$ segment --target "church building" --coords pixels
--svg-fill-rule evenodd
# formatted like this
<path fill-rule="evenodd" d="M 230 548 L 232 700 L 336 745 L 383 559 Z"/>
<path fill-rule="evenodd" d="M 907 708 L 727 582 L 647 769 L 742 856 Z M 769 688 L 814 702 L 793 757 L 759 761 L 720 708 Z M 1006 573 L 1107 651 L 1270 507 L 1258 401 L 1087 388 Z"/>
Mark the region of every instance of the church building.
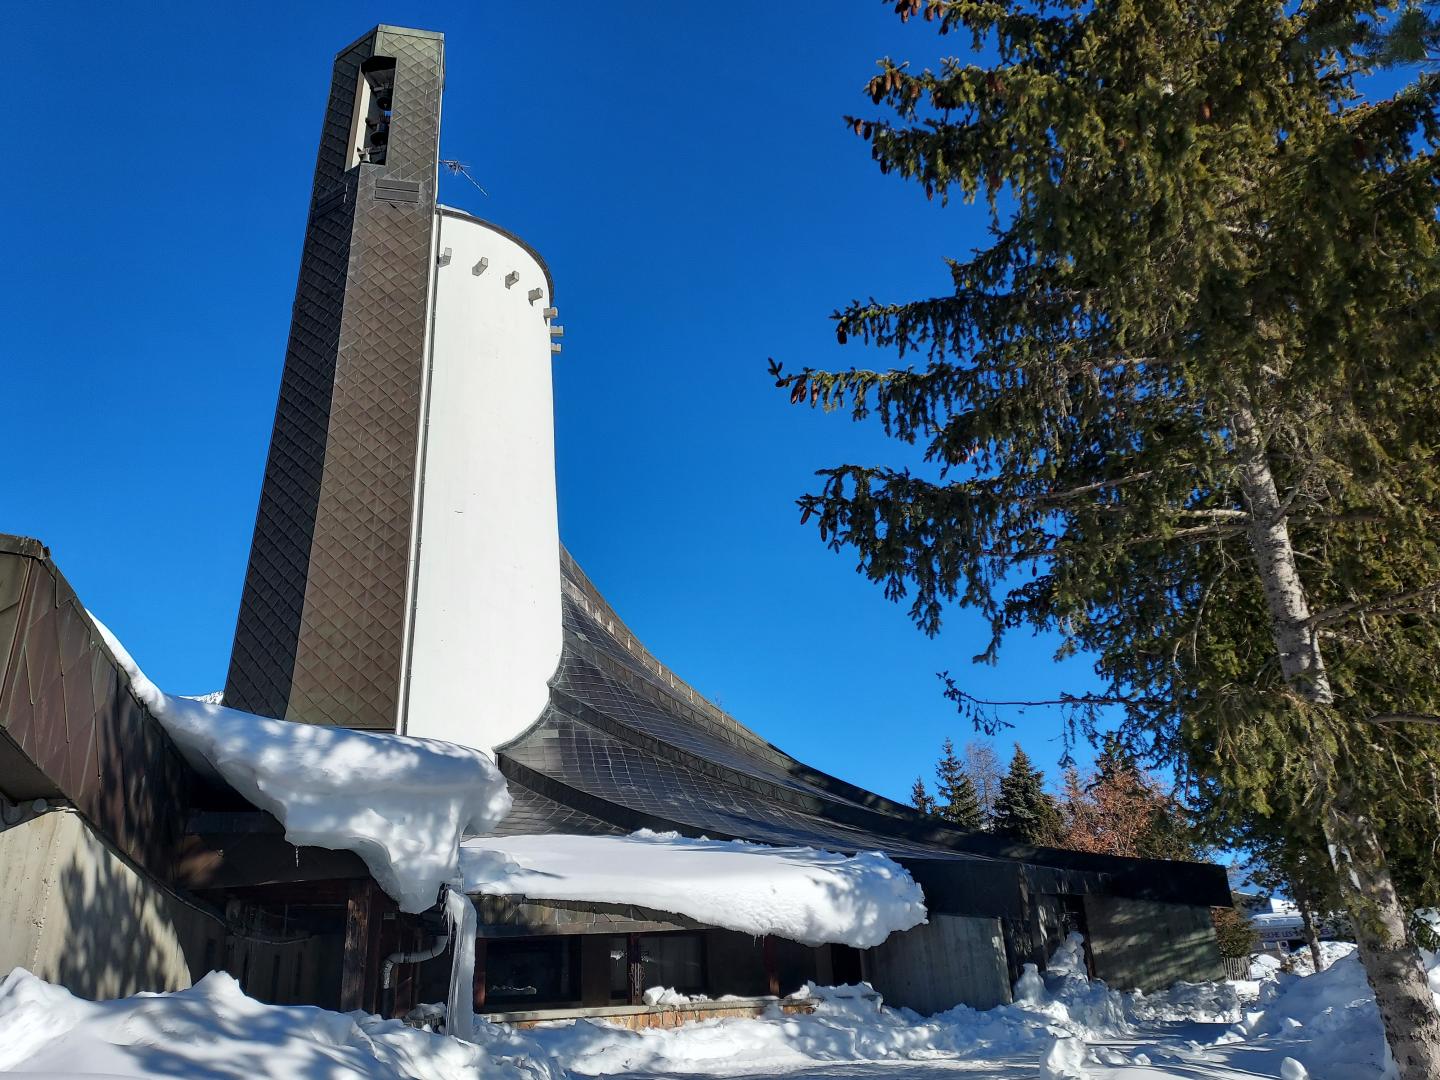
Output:
<path fill-rule="evenodd" d="M 1231 903 L 1224 871 L 1213 865 L 1122 858 L 1027 846 L 992 834 L 965 832 L 795 760 L 699 694 L 639 643 L 559 539 L 556 500 L 551 362 L 563 342 L 554 281 L 541 255 L 507 229 L 436 201 L 445 49 L 439 33 L 379 25 L 337 54 L 322 124 L 287 351 L 222 702 L 256 716 L 454 742 L 490 754 L 515 801 L 497 836 L 622 836 L 641 830 L 842 853 L 881 852 L 903 866 L 923 891 L 928 920 L 868 948 L 751 936 L 656 907 L 539 895 L 476 895 L 475 1010 L 518 1023 L 585 1014 L 633 1024 L 673 1021 L 676 1011 L 644 999 L 653 986 L 727 1002 L 733 1016 L 816 983 L 870 982 L 888 1002 L 930 1013 L 961 1003 L 984 1009 L 1007 1000 L 1024 963 L 1043 963 L 1071 930 L 1084 933 L 1092 974 L 1121 989 L 1223 977 L 1209 908 Z M 454 956 L 429 948 L 442 937 L 439 912 L 400 912 L 353 852 L 289 844 L 275 818 L 178 753 L 40 541 L 0 535 L 0 976 L 17 964 L 91 998 L 179 987 L 219 967 L 260 1000 L 393 1013 L 443 999 Z M 687 1006 L 689 1015 L 718 1015 L 718 1004 Z"/>

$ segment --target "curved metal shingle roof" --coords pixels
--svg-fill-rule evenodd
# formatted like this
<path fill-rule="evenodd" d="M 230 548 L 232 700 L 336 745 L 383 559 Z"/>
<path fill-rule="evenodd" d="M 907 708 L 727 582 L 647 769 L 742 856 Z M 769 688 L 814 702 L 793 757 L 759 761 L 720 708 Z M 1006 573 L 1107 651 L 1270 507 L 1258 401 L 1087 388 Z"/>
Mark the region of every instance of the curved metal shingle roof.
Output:
<path fill-rule="evenodd" d="M 537 722 L 497 753 L 516 798 L 516 808 L 502 833 L 611 833 L 646 828 L 787 846 L 800 845 L 847 852 L 877 850 L 903 860 L 1022 864 L 1043 871 L 1086 874 L 1092 883 L 1146 880 L 1145 892 L 1165 892 L 1184 902 L 1206 902 L 1224 873 L 1208 865 L 1129 859 L 1027 846 L 988 833 L 962 832 L 904 805 L 815 770 L 778 749 L 700 695 L 652 656 L 616 615 L 568 553 L 563 556 L 564 646 L 546 707 Z"/>

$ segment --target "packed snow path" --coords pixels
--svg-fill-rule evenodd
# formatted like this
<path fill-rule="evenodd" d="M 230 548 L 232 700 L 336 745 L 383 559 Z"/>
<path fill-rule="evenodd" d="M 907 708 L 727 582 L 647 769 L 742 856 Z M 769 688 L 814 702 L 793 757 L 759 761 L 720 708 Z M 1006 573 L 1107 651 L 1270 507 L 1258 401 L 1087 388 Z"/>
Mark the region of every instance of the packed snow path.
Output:
<path fill-rule="evenodd" d="M 1255 1080 L 1280 1076 L 1284 1053 L 1243 1043 L 1234 1045 L 1221 1054 L 1208 1050 L 1203 1058 L 1184 1048 L 1185 1042 L 1215 1034 L 1213 1025 L 1179 1025 L 1154 1031 L 1154 1038 L 1090 1044 L 1096 1050 L 1131 1057 L 1132 1064 L 1087 1065 L 1083 1074 L 1085 1080 Z M 1037 1075 L 1036 1061 L 1011 1059 L 951 1059 L 896 1061 L 837 1062 L 785 1071 L 685 1073 L 685 1080 L 895 1080 L 1033 1080 Z M 661 1074 L 636 1072 L 611 1075 L 610 1080 L 656 1080 Z M 1143 1055 L 1151 1065 L 1133 1064 L 1134 1058 Z"/>
<path fill-rule="evenodd" d="M 1279 1077 L 1284 1053 L 1238 1044 L 1222 1055 L 1209 1052 L 1201 1059 L 1182 1047 L 1185 1040 L 1206 1037 L 1210 1024 L 1155 1031 L 1155 1038 L 1091 1044 L 1092 1048 L 1132 1057 L 1144 1055 L 1152 1064 L 1086 1065 L 1083 1080 L 1258 1080 Z M 1011 1059 L 952 1059 L 831 1063 L 785 1071 L 685 1073 L 686 1080 L 893 1080 L 1036 1080 L 1037 1062 Z M 637 1073 L 613 1074 L 609 1080 L 657 1080 L 663 1074 Z"/>

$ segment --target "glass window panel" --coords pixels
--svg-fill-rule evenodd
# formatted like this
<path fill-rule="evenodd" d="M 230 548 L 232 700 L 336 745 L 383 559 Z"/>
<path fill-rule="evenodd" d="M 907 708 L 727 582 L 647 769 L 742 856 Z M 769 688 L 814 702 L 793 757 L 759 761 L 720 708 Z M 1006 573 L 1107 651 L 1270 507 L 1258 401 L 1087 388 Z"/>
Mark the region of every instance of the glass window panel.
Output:
<path fill-rule="evenodd" d="M 658 986 L 670 988 L 686 993 L 699 993 L 704 991 L 704 974 L 702 940 L 698 933 L 669 933 L 646 935 L 641 940 L 645 988 Z"/>

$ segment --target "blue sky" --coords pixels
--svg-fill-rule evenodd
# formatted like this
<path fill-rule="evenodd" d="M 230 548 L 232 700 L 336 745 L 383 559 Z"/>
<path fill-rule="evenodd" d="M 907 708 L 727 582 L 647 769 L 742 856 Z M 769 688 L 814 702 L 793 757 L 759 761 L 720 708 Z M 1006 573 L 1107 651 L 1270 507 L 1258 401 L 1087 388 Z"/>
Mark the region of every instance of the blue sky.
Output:
<path fill-rule="evenodd" d="M 1086 662 L 1052 663 L 1053 641 L 1015 636 L 994 668 L 971 665 L 987 634 L 975 616 L 957 611 L 933 641 L 799 523 L 794 501 L 827 463 L 895 460 L 899 448 L 845 418 L 792 409 L 764 373 L 769 355 L 789 364 L 890 363 L 885 354 L 837 348 L 828 314 L 854 296 L 906 299 L 945 290 L 944 258 L 985 242 L 981 208 L 928 204 L 919 189 L 879 173 L 841 115 L 873 112 L 860 90 L 881 55 L 932 63 L 942 46 L 926 23 L 902 26 L 886 4 L 866 2 L 675 4 L 392 3 L 15 5 L 6 140 L 9 169 L 3 304 L 7 443 L 24 462 L 0 493 L 0 530 L 43 538 L 87 605 L 112 626 L 150 675 L 172 692 L 199 693 L 222 685 L 278 385 L 318 129 L 334 52 L 379 21 L 445 31 L 448 40 L 443 156 L 465 160 L 489 195 L 446 177 L 441 197 L 519 233 L 548 259 L 566 337 L 555 370 L 561 537 L 634 630 L 675 670 L 773 742 L 826 770 L 901 798 L 946 737 L 973 737 L 940 694 L 935 672 L 949 668 L 975 694 L 1027 698 L 1093 686 Z M 1013 735 L 1054 776 L 1059 718 L 1033 710 Z"/>

